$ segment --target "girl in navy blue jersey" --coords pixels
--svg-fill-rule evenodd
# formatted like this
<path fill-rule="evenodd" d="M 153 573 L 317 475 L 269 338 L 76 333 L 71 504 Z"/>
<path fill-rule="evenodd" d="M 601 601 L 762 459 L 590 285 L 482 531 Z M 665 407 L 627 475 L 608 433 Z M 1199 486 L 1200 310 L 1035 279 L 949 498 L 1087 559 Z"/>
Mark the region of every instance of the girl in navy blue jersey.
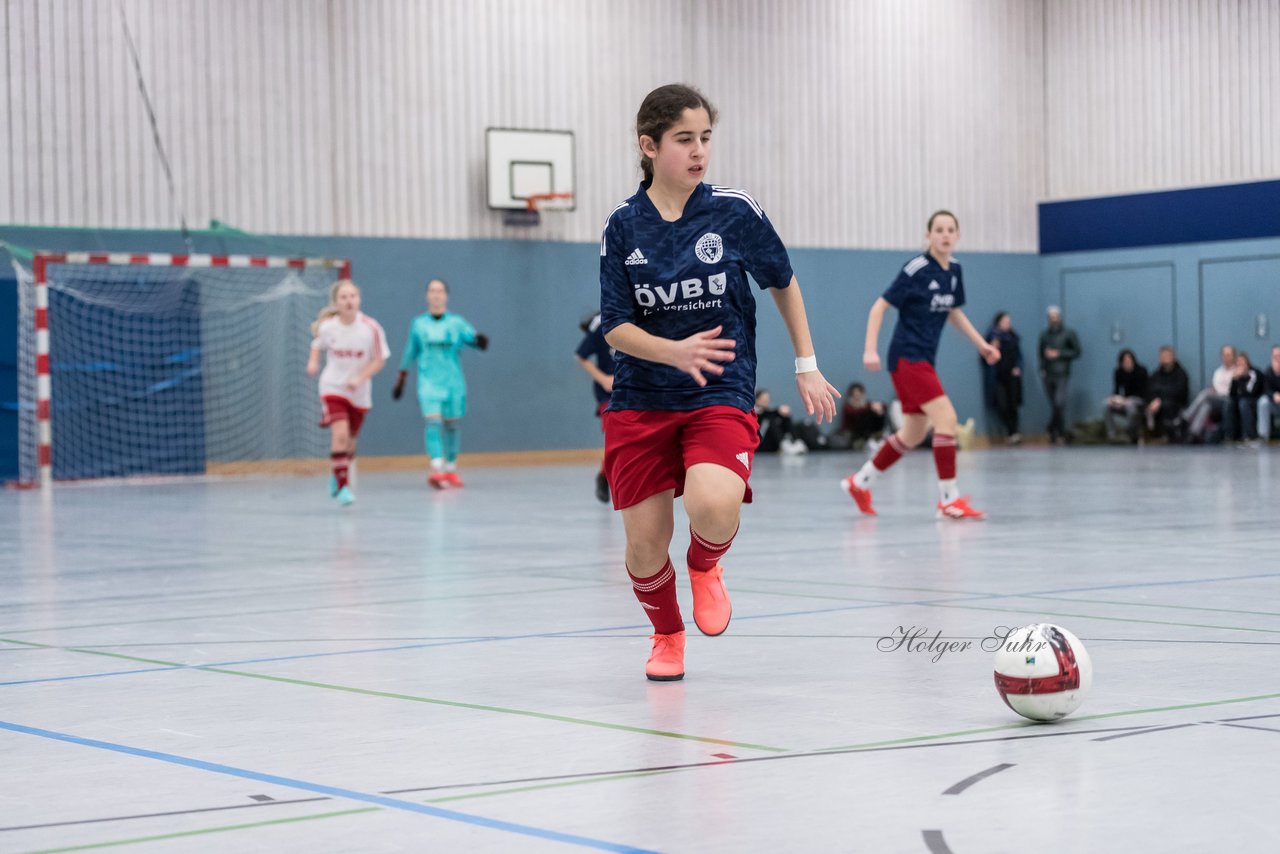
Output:
<path fill-rule="evenodd" d="M 938 518 L 983 519 L 985 514 L 972 508 L 956 486 L 956 412 L 936 374 L 934 363 L 943 326 L 949 323 L 971 340 L 989 365 L 1000 360 L 1000 349 L 985 340 L 962 311 L 965 295 L 961 266 L 951 258 L 959 234 L 958 221 L 949 211 L 939 211 L 930 216 L 927 227 L 928 251 L 908 262 L 888 290 L 875 301 L 869 313 L 863 365 L 872 372 L 881 368 L 877 341 L 885 313 L 891 306 L 900 312 L 886 359 L 891 378 L 903 408 L 904 424 L 857 473 L 841 481 L 843 487 L 864 514 L 875 515 L 870 489 L 876 477 L 924 439 L 931 426 L 934 432 L 932 446 L 939 482 Z"/>
<path fill-rule="evenodd" d="M 754 409 L 755 369 L 755 302 L 746 273 L 773 296 L 795 349 L 797 387 L 806 411 L 820 422 L 834 418 L 834 390 L 817 369 L 802 297 L 784 246 L 759 205 L 744 191 L 704 184 L 716 111 L 703 95 L 690 87 L 670 84 L 650 92 L 639 109 L 636 127 L 645 179 L 635 194 L 610 214 L 601 242 L 601 327 L 616 356 L 612 395 L 605 416 L 605 465 L 615 508 L 622 511 L 627 540 L 625 563 L 637 597 L 654 627 L 653 650 L 645 670 L 649 679 L 666 681 L 682 679 L 685 635 L 676 595 L 675 574 L 668 552 L 674 529 L 673 499 L 682 495 L 691 524 L 687 562 L 693 594 L 694 622 L 705 635 L 720 635 L 732 616 L 720 561 L 737 533 L 741 503 L 752 501 L 748 481 L 758 437 Z"/>

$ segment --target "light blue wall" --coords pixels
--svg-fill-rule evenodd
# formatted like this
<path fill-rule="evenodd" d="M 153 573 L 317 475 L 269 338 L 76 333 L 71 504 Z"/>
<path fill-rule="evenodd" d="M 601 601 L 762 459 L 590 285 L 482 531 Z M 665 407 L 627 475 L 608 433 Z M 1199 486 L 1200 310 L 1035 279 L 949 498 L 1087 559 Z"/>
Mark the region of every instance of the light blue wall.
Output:
<path fill-rule="evenodd" d="M 1130 346 L 1149 369 L 1155 363 L 1159 344 L 1173 344 L 1196 389 L 1204 386 L 1217 363 L 1219 347 L 1228 343 L 1245 350 L 1256 364 L 1266 364 L 1270 347 L 1280 341 L 1280 239 L 1262 239 L 1043 255 L 1043 304 L 1063 304 L 1067 323 L 1078 331 L 1085 353 L 1073 375 L 1071 418 L 1098 417 L 1101 399 L 1110 391 L 1110 377 L 1119 349 Z M 1258 336 L 1256 326 L 1259 313 L 1267 318 L 1266 335 Z M 1113 330 L 1122 340 L 1113 341 Z"/>
<path fill-rule="evenodd" d="M 397 365 L 410 319 L 425 309 L 424 288 L 428 278 L 443 277 L 452 286 L 450 309 L 462 314 L 493 340 L 488 353 L 469 351 L 463 356 L 469 384 L 469 412 L 464 431 L 464 451 L 529 450 L 592 447 L 602 443 L 588 381 L 571 356 L 579 340 L 578 320 L 598 303 L 598 245 L 558 242 L 285 237 L 257 240 L 196 235 L 196 251 L 220 253 L 307 254 L 351 258 L 366 312 L 385 325 Z M 861 356 L 867 310 L 913 252 L 799 249 L 791 253 L 804 293 L 822 371 L 842 391 L 853 379 L 863 379 L 874 396 L 888 398 L 893 394 L 886 374 L 864 377 Z M 1041 303 L 1039 255 L 977 253 L 963 256 L 971 320 L 983 332 L 997 308 L 1010 311 L 1026 336 L 1033 337 Z M 11 228 L 0 228 L 0 239 L 49 250 L 186 251 L 176 233 Z M 375 406 L 361 439 L 364 454 L 406 454 L 421 452 L 421 422 L 411 397 L 394 404 L 389 397 L 395 370 L 394 364 L 375 380 Z M 769 296 L 758 291 L 760 384 L 770 387 L 776 401 L 797 404 L 791 346 Z M 939 359 L 940 374 L 962 417 L 973 415 L 983 420 L 980 376 L 975 349 L 954 330 L 945 331 Z M 1032 426 L 1044 419 L 1041 395 L 1029 386 L 1025 415 Z M 880 338 L 883 357 L 890 332 L 888 323 Z"/>

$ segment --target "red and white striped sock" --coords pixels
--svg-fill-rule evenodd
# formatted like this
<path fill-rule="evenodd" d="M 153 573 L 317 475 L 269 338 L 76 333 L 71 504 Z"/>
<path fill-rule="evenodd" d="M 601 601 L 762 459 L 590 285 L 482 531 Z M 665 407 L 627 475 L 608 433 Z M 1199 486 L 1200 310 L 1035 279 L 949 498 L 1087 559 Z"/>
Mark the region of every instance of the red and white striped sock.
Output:
<path fill-rule="evenodd" d="M 339 490 L 348 485 L 348 478 L 350 457 L 344 453 L 331 453 L 331 460 L 333 472 Z"/>
<path fill-rule="evenodd" d="M 873 484 L 877 476 L 895 463 L 909 450 L 895 432 L 883 443 L 877 452 L 854 476 L 854 484 L 861 489 L 867 489 Z"/>
<path fill-rule="evenodd" d="M 944 504 L 949 503 L 959 497 L 958 488 L 956 482 L 956 453 L 957 447 L 955 435 L 942 434 L 934 433 L 932 446 L 935 463 L 938 476 L 941 500 Z"/>
<path fill-rule="evenodd" d="M 730 548 L 737 533 L 737 528 L 727 541 L 721 544 L 714 544 L 701 537 L 690 527 L 690 544 L 687 554 L 687 566 L 691 569 L 697 571 L 706 571 L 712 569 Z"/>
<path fill-rule="evenodd" d="M 684 630 L 676 592 L 675 575 L 672 563 L 669 559 L 660 571 L 651 577 L 639 578 L 628 572 L 636 598 L 641 603 L 657 634 L 673 634 Z"/>

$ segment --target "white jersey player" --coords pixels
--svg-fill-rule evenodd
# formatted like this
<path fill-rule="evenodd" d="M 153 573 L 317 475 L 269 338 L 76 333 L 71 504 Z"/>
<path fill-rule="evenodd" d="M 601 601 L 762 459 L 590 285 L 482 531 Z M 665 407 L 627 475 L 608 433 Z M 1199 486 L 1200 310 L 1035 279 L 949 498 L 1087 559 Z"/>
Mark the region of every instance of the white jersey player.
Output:
<path fill-rule="evenodd" d="M 325 365 L 319 380 L 319 391 L 323 406 L 321 426 L 331 428 L 331 458 L 333 470 L 329 492 L 345 506 L 353 503 L 354 497 L 348 479 L 351 461 L 355 454 L 357 436 L 366 414 L 372 405 L 371 380 L 390 356 L 385 334 L 378 322 L 360 312 L 360 291 L 350 280 L 344 280 L 335 284 L 331 292 L 331 304 L 322 310 L 312 330 L 314 335 L 307 370 L 312 377 L 318 372 L 320 353 L 325 352 Z"/>

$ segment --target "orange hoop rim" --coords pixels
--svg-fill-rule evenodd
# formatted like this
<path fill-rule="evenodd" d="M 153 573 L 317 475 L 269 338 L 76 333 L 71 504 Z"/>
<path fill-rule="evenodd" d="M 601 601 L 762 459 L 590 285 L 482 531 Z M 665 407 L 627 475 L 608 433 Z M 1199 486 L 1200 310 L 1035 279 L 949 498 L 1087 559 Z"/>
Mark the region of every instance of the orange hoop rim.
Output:
<path fill-rule="evenodd" d="M 528 211 L 537 211 L 539 202 L 563 199 L 574 199 L 574 193 L 570 192 L 554 192 L 529 195 L 526 199 L 526 203 Z"/>

